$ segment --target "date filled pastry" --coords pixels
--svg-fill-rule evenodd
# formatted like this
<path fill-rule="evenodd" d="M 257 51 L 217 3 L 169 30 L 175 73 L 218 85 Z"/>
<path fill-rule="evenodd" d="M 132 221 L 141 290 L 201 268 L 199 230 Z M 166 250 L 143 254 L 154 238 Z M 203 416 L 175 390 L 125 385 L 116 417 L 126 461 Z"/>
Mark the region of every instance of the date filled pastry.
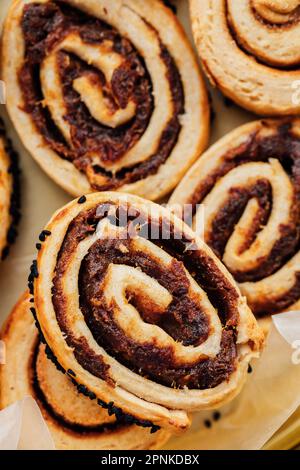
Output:
<path fill-rule="evenodd" d="M 240 294 L 232 278 L 217 258 L 192 230 L 165 208 L 135 196 L 115 192 L 91 193 L 72 202 L 57 212 L 42 233 L 37 261 L 33 263 L 28 285 L 34 296 L 37 322 L 57 364 L 65 371 L 72 370 L 75 381 L 97 398 L 100 405 L 105 406 L 110 402 L 113 412 L 129 414 L 154 431 L 162 427 L 178 433 L 190 425 L 189 412 L 214 407 L 231 399 L 239 392 L 246 379 L 249 360 L 258 356 L 262 345 L 261 331 L 245 300 Z"/>
<path fill-rule="evenodd" d="M 20 217 L 20 204 L 19 179 L 18 154 L 14 151 L 10 139 L 6 136 L 6 132 L 3 120 L 0 117 L 0 259 L 5 259 L 9 253 L 10 245 L 15 242 L 17 234 L 17 227 Z"/>
<path fill-rule="evenodd" d="M 58 450 L 130 450 L 155 449 L 160 448 L 167 440 L 169 435 L 164 429 L 152 435 L 149 430 L 124 422 L 118 422 L 96 403 L 77 391 L 71 381 L 72 375 L 67 376 L 60 373 L 52 362 L 48 359 L 46 346 L 40 342 L 38 332 L 31 311 L 30 295 L 26 293 L 19 301 L 12 312 L 2 330 L 1 338 L 6 344 L 6 364 L 0 367 L 0 410 L 5 408 L 27 396 L 33 396 L 38 404 Z"/>
<path fill-rule="evenodd" d="M 239 284 L 242 294 L 246 296 L 250 307 L 257 317 L 263 317 L 288 310 L 296 310 L 300 308 L 300 257 L 299 248 L 300 212 L 300 120 L 296 118 L 284 118 L 279 120 L 261 120 L 242 126 L 225 136 L 208 150 L 191 169 L 171 197 L 170 202 L 176 213 L 183 204 L 192 212 L 195 224 L 203 224 L 204 239 L 229 270 Z"/>
<path fill-rule="evenodd" d="M 204 69 L 212 84 L 217 87 L 228 97 L 241 106 L 255 113 L 265 115 L 283 115 L 300 114 L 300 67 L 300 0 L 190 0 L 190 6 L 192 25 L 195 40 Z"/>
<path fill-rule="evenodd" d="M 7 107 L 12 120 L 24 144 L 48 175 L 67 191 L 76 197 L 89 192 L 117 189 L 155 200 L 171 191 L 204 149 L 209 134 L 209 109 L 206 90 L 194 53 L 183 30 L 172 11 L 157 0 L 67 0 L 63 1 L 41 0 L 19 0 L 12 3 L 5 24 L 3 38 L 3 77 L 7 84 Z"/>

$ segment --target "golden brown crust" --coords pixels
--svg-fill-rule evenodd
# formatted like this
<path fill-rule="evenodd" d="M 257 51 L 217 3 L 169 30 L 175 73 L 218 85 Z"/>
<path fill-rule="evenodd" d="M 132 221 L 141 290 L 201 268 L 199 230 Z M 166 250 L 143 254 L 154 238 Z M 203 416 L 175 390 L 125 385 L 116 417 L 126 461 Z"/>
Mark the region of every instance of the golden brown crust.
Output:
<path fill-rule="evenodd" d="M 0 117 L 0 260 L 6 258 L 9 252 L 9 247 L 15 240 L 17 234 L 16 227 L 20 217 L 19 208 L 20 204 L 19 181 L 18 156 L 11 146 L 11 142 L 7 139 L 4 124 Z"/>
<path fill-rule="evenodd" d="M 56 370 L 55 365 L 46 357 L 44 345 L 39 344 L 38 335 L 30 309 L 29 296 L 27 292 L 21 298 L 12 312 L 2 330 L 1 339 L 6 343 L 6 365 L 0 366 L 0 409 L 4 408 L 25 397 L 31 395 L 36 399 L 52 435 L 57 449 L 62 450 L 121 450 L 156 449 L 162 446 L 168 438 L 168 432 L 162 431 L 151 435 L 149 430 L 145 430 L 132 425 L 117 424 L 114 418 L 109 416 L 97 403 L 79 393 L 72 383 L 69 377 Z"/>
<path fill-rule="evenodd" d="M 213 85 L 217 87 L 227 96 L 241 106 L 253 112 L 263 115 L 292 115 L 299 114 L 300 106 L 298 95 L 300 74 L 299 67 L 300 61 L 299 48 L 300 12 L 298 0 L 287 2 L 275 2 L 271 0 L 241 0 L 237 2 L 226 0 L 190 0 L 191 19 L 195 41 L 205 72 Z"/>
<path fill-rule="evenodd" d="M 171 197 L 170 205 L 177 204 L 181 205 L 191 203 L 197 216 L 196 204 L 200 204 L 204 214 L 204 239 L 221 259 L 239 283 L 241 291 L 247 298 L 250 306 L 257 317 L 298 309 L 300 296 L 299 269 L 299 194 L 300 190 L 298 172 L 299 162 L 300 126 L 299 119 L 285 118 L 277 120 L 263 120 L 250 123 L 240 127 L 222 138 L 205 153 L 191 169 Z"/>
<path fill-rule="evenodd" d="M 46 228 L 43 244 L 29 279 L 34 282 L 35 305 L 37 317 L 46 340 L 58 363 L 66 370 L 70 369 L 76 373 L 76 381 L 105 402 L 112 401 L 117 407 L 141 420 L 177 430 L 184 429 L 189 425 L 188 412 L 213 407 L 231 399 L 239 392 L 246 378 L 249 360 L 258 355 L 263 343 L 262 334 L 232 278 L 213 254 L 193 232 L 164 208 L 134 196 L 111 192 L 92 194 L 78 201 L 74 201 L 55 214 Z M 147 240 L 144 235 L 136 233 L 134 227 L 143 227 L 146 232 L 150 222 L 157 233 L 162 233 L 162 227 L 170 226 L 171 241 L 161 236 Z M 113 223 L 112 218 L 115 213 L 118 218 L 117 227 Z M 131 218 L 139 213 L 137 226 Z M 132 217 L 124 223 L 122 213 Z M 218 316 L 216 308 L 225 316 L 223 320 Z M 186 331 L 185 339 L 180 336 L 183 327 Z M 174 242 L 174 237 L 181 237 L 182 241 Z M 204 271 L 205 280 L 199 280 Z"/>
<path fill-rule="evenodd" d="M 170 10 L 157 0 L 144 1 L 140 0 L 90 0 L 86 1 L 68 0 L 69 5 L 83 11 L 93 18 L 97 17 L 110 24 L 122 35 L 128 38 L 126 48 L 132 48 L 138 70 L 145 70 L 140 79 L 152 92 L 140 90 L 138 83 L 133 89 L 142 96 L 128 97 L 122 105 L 113 111 L 108 105 L 95 70 L 100 67 L 106 76 L 106 92 L 110 96 L 120 86 L 117 82 L 117 74 L 124 76 L 127 67 L 133 67 L 134 63 L 111 48 L 109 40 L 99 44 L 95 39 L 85 42 L 78 32 L 65 34 L 70 22 L 63 29 L 63 35 L 45 58 L 38 60 L 43 94 L 43 107 L 39 108 L 41 97 L 37 100 L 25 96 L 30 91 L 30 60 L 37 60 L 35 54 L 31 57 L 27 47 L 27 61 L 24 62 L 25 46 L 24 27 L 28 34 L 27 43 L 34 40 L 34 25 L 29 22 L 37 20 L 31 12 L 21 28 L 21 19 L 25 8 L 36 7 L 36 2 L 20 0 L 12 4 L 5 23 L 3 38 L 3 77 L 7 84 L 7 104 L 10 115 L 24 144 L 41 166 L 59 185 L 75 196 L 97 189 L 119 189 L 155 200 L 168 193 L 177 183 L 206 146 L 209 130 L 209 107 L 204 83 L 199 71 L 195 56 L 182 28 Z M 63 70 L 69 63 L 68 52 L 80 58 L 82 70 L 70 84 L 65 86 L 63 96 L 61 88 Z M 59 141 L 51 134 L 54 125 L 64 137 Z M 42 0 L 38 2 L 46 7 L 51 4 L 55 12 L 55 2 Z M 86 126 L 92 127 L 93 132 L 83 133 Z M 46 125 L 49 117 L 52 123 L 49 130 Z M 96 56 L 104 60 L 100 65 L 97 61 Z M 38 47 L 41 51 L 44 44 L 42 40 Z M 96 53 L 98 47 L 102 48 L 100 55 Z M 86 65 L 92 61 L 93 69 Z M 71 73 L 65 73 L 67 80 Z M 123 78 L 129 81 L 131 75 Z M 46 109 L 48 118 L 43 114 Z"/>

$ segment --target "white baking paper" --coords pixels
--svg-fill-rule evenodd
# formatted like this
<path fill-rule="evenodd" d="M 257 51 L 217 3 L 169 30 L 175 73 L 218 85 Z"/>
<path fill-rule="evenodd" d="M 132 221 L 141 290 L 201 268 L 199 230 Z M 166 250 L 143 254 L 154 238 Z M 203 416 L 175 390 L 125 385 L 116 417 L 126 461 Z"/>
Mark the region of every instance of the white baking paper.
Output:
<path fill-rule="evenodd" d="M 31 397 L 25 397 L 23 400 L 16 403 L 0 412 L 0 450 L 54 450 L 54 444 L 50 433 L 37 404 Z"/>

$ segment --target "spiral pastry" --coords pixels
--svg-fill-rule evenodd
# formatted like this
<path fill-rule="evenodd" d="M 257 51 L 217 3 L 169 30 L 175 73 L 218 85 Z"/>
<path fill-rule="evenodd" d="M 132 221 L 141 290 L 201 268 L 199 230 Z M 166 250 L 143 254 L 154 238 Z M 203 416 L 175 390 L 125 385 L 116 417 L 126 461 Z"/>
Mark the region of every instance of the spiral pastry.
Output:
<path fill-rule="evenodd" d="M 48 352 L 45 345 L 40 343 L 30 308 L 29 296 L 27 292 L 15 307 L 3 329 L 1 337 L 6 343 L 6 365 L 0 366 L 0 410 L 30 395 L 35 398 L 52 435 L 57 450 L 124 450 L 155 449 L 159 448 L 165 443 L 169 436 L 167 432 L 163 430 L 151 435 L 149 430 L 122 422 L 118 422 L 104 410 L 88 398 L 79 393 L 71 382 L 72 376 L 62 375 L 47 357 Z"/>
<path fill-rule="evenodd" d="M 260 317 L 288 310 L 300 309 L 300 259 L 299 246 L 300 214 L 299 210 L 300 194 L 300 119 L 285 118 L 280 120 L 262 120 L 245 125 L 231 132 L 210 148 L 191 169 L 170 199 L 170 204 L 190 204 L 196 223 L 204 219 L 204 239 L 226 266 L 239 283 L 242 293 L 247 297 L 249 305 L 255 314 Z M 199 203 L 204 207 L 196 207 Z M 174 206 L 175 212 L 179 208 Z"/>
<path fill-rule="evenodd" d="M 37 262 L 33 263 L 28 285 L 34 296 L 37 320 L 45 340 L 52 352 L 57 365 L 65 371 L 72 370 L 75 381 L 86 389 L 104 406 L 111 402 L 115 412 L 129 414 L 154 431 L 161 426 L 177 432 L 189 426 L 188 412 L 213 407 L 233 398 L 241 388 L 245 380 L 249 361 L 258 354 L 262 344 L 261 332 L 253 316 L 226 269 L 200 239 L 195 238 L 195 233 L 163 207 L 137 197 L 114 192 L 92 194 L 71 203 L 56 213 L 41 235 L 42 246 L 38 245 L 39 251 Z"/>
<path fill-rule="evenodd" d="M 192 26 L 195 39 L 204 69 L 212 84 L 217 87 L 227 96 L 241 106 L 253 112 L 265 115 L 282 115 L 299 114 L 300 108 L 300 99 L 299 95 L 300 83 L 300 26 L 299 22 L 300 14 L 300 1 L 294 0 L 190 0 Z"/>
<path fill-rule="evenodd" d="M 15 242 L 17 234 L 17 227 L 20 217 L 20 203 L 19 180 L 18 156 L 12 146 L 11 141 L 7 138 L 4 123 L 0 117 L 0 259 L 4 259 L 8 256 L 10 245 Z"/>
<path fill-rule="evenodd" d="M 25 145 L 45 171 L 60 185 L 76 197 L 95 190 L 111 190 L 120 189 L 155 200 L 172 190 L 187 170 L 201 153 L 207 142 L 209 122 L 209 109 L 205 87 L 192 49 L 174 14 L 158 0 L 52 0 L 13 1 L 5 23 L 3 41 L 3 77 L 7 84 L 7 104 L 10 115 Z"/>

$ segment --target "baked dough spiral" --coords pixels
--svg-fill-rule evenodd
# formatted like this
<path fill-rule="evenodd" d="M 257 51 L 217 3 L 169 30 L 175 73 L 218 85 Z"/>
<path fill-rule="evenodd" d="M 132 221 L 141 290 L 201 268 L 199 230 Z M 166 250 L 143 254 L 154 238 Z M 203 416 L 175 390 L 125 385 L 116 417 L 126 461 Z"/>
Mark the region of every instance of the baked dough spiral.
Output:
<path fill-rule="evenodd" d="M 172 190 L 206 145 L 209 125 L 209 109 L 206 90 L 193 51 L 174 14 L 158 0 L 52 0 L 21 0 L 13 2 L 5 23 L 3 39 L 3 77 L 7 84 L 7 108 L 24 144 L 42 167 L 55 181 L 75 197 L 96 190 L 112 190 L 119 189 L 152 199 L 158 199 Z"/>
<path fill-rule="evenodd" d="M 171 197 L 170 204 L 191 204 L 196 223 L 199 219 L 198 215 L 202 214 L 204 221 L 204 238 L 206 242 L 222 260 L 239 283 L 242 294 L 246 296 L 253 312 L 260 317 L 288 310 L 300 309 L 300 261 L 299 246 L 300 224 L 300 152 L 300 119 L 285 118 L 280 120 L 262 120 L 242 126 L 227 135 L 209 149 L 191 169 Z M 203 206 L 197 208 L 197 203 Z"/>
<path fill-rule="evenodd" d="M 54 364 L 47 357 L 46 346 L 40 343 L 33 316 L 30 311 L 31 306 L 29 293 L 26 293 L 18 302 L 8 319 L 2 331 L 1 338 L 6 344 L 6 364 L 0 367 L 0 410 L 5 408 L 27 396 L 32 396 L 36 399 L 53 438 L 57 450 L 129 450 L 158 449 L 165 443 L 169 436 L 167 432 L 163 430 L 151 435 L 149 430 L 117 421 L 93 401 L 79 393 L 71 382 L 72 375 L 64 375 L 57 371 Z"/>
<path fill-rule="evenodd" d="M 282 115 L 299 114 L 300 108 L 300 100 L 298 95 L 300 75 L 299 65 L 300 61 L 300 1 L 294 0 L 190 0 L 191 15 L 193 31 L 198 50 L 205 70 L 213 85 L 218 87 L 224 94 L 241 106 L 255 113 L 266 115 Z"/>
<path fill-rule="evenodd" d="M 235 397 L 245 381 L 249 361 L 258 354 L 262 344 L 261 332 L 253 316 L 230 275 L 208 247 L 186 226 L 166 209 L 136 196 L 113 192 L 91 194 L 71 203 L 56 213 L 42 234 L 37 261 L 33 264 L 29 280 L 29 287 L 34 296 L 37 319 L 46 342 L 53 353 L 56 363 L 64 370 L 72 370 L 77 383 L 85 387 L 103 403 L 113 402 L 114 409 L 132 415 L 154 431 L 159 426 L 179 431 L 190 425 L 188 412 L 216 406 Z"/>
<path fill-rule="evenodd" d="M 20 199 L 19 176 L 18 156 L 12 146 L 11 140 L 7 138 L 3 120 L 0 117 L 0 259 L 5 259 L 9 253 L 10 245 L 15 242 L 17 235 L 17 226 L 20 219 Z"/>

